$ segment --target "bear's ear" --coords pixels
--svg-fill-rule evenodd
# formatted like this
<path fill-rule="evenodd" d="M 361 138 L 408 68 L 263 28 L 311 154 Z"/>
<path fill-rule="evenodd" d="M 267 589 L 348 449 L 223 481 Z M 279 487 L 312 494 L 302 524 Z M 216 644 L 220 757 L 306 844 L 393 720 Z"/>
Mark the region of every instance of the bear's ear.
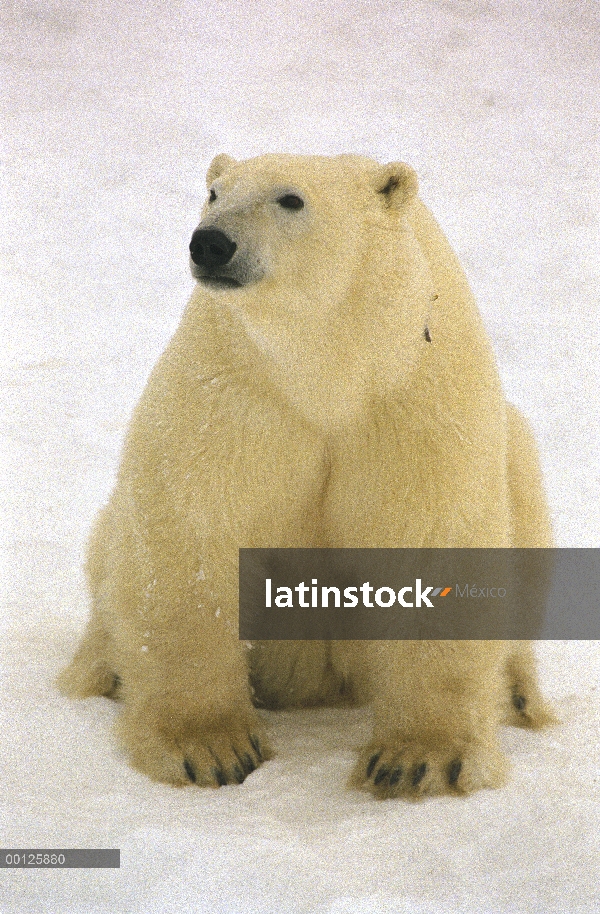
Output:
<path fill-rule="evenodd" d="M 377 176 L 376 190 L 385 198 L 387 205 L 393 208 L 399 208 L 411 201 L 416 195 L 418 191 L 418 179 L 416 173 L 412 167 L 402 162 L 393 162 L 381 167 Z"/>
<path fill-rule="evenodd" d="M 229 168 L 235 164 L 236 160 L 224 153 L 220 153 L 212 161 L 208 169 L 206 177 L 207 186 L 210 187 L 214 180 L 222 174 Z"/>

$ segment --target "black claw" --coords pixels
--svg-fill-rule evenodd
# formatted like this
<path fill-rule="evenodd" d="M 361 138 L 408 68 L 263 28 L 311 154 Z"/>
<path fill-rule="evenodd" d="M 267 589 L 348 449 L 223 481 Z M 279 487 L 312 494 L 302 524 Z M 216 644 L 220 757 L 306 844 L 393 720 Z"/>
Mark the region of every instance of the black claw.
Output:
<path fill-rule="evenodd" d="M 377 786 L 381 784 L 390 773 L 390 769 L 386 766 L 382 766 L 377 773 L 374 779 L 374 784 Z"/>
<path fill-rule="evenodd" d="M 196 783 L 197 780 L 195 771 L 191 763 L 186 759 L 184 759 L 184 769 L 187 776 L 192 783 Z"/>
<path fill-rule="evenodd" d="M 512 703 L 516 710 L 520 712 L 523 711 L 526 705 L 526 698 L 522 695 L 518 694 L 514 694 L 512 698 Z"/>
<path fill-rule="evenodd" d="M 390 774 L 389 782 L 389 786 L 392 787 L 396 786 L 399 782 L 402 776 L 403 771 L 402 767 L 396 767 Z"/>
<path fill-rule="evenodd" d="M 455 786 L 457 782 L 459 776 L 462 769 L 462 761 L 459 759 L 455 759 L 449 766 L 448 774 L 448 778 L 450 786 Z"/>
<path fill-rule="evenodd" d="M 370 778 L 381 755 L 381 751 L 371 757 L 367 766 L 366 773 L 367 778 Z"/>
<path fill-rule="evenodd" d="M 212 774 L 217 782 L 218 786 L 223 786 L 227 785 L 227 779 L 225 774 L 222 769 L 214 767 L 212 769 Z"/>
<path fill-rule="evenodd" d="M 256 766 L 250 755 L 247 753 L 245 753 L 241 761 L 242 761 L 244 768 L 245 773 L 249 774 L 256 769 Z"/>
<path fill-rule="evenodd" d="M 232 768 L 235 779 L 239 785 L 245 780 L 245 775 L 241 768 L 236 763 Z"/>
<path fill-rule="evenodd" d="M 245 753 L 242 757 L 233 746 L 233 750 L 239 762 L 245 777 L 257 768 L 249 753 Z"/>
<path fill-rule="evenodd" d="M 119 675 L 113 672 L 111 680 L 111 683 L 104 694 L 105 696 L 114 700 L 119 698 L 120 689 L 122 684 L 122 681 Z"/>
<path fill-rule="evenodd" d="M 419 785 L 423 779 L 425 775 L 427 769 L 427 765 L 424 761 L 414 770 L 412 778 L 412 786 L 415 787 Z"/>
<path fill-rule="evenodd" d="M 261 752 L 260 745 L 257 735 L 251 735 L 249 738 L 251 744 L 256 754 L 260 763 L 264 760 Z"/>

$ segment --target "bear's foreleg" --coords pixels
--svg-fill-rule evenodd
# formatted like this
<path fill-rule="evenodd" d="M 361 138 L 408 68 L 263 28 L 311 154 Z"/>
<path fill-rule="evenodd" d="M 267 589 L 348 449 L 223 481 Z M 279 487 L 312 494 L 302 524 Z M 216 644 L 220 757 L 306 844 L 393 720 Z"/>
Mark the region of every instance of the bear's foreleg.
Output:
<path fill-rule="evenodd" d="M 122 680 L 123 713 L 117 723 L 117 732 L 133 766 L 154 779 L 178 786 L 194 783 L 204 787 L 240 782 L 270 755 L 263 723 L 250 702 L 247 664 L 230 609 L 234 602 L 235 581 L 197 581 L 198 569 L 190 566 L 195 549 L 174 550 L 170 562 L 165 554 L 153 556 L 151 589 L 145 603 L 125 618 L 120 614 L 114 631 Z"/>
<path fill-rule="evenodd" d="M 128 587 L 132 598 L 114 606 L 112 632 L 119 652 L 124 710 L 117 728 L 133 765 L 155 779 L 173 784 L 217 785 L 240 782 L 270 754 L 262 720 L 251 701 L 246 648 L 238 639 L 238 551 L 240 546 L 292 546 L 314 544 L 318 498 L 326 468 L 320 443 L 309 430 L 294 428 L 292 420 L 268 400 L 252 405 L 237 390 L 225 387 L 212 406 L 211 421 L 194 436 L 183 430 L 181 442 L 173 436 L 154 447 L 147 461 L 159 454 L 157 466 L 153 462 L 140 473 L 135 508 L 139 543 L 127 546 L 128 560 L 123 563 L 122 589 Z M 145 579 L 131 582 L 131 554 L 142 555 Z M 163 473 L 160 455 L 167 454 Z"/>
<path fill-rule="evenodd" d="M 375 702 L 375 725 L 372 739 L 362 751 L 351 778 L 351 786 L 366 788 L 379 797 L 402 796 L 413 799 L 426 795 L 446 793 L 468 793 L 484 787 L 499 787 L 505 782 L 509 766 L 498 744 L 499 707 L 504 686 L 503 671 L 507 647 L 506 642 L 440 641 L 399 641 L 372 643 Z"/>

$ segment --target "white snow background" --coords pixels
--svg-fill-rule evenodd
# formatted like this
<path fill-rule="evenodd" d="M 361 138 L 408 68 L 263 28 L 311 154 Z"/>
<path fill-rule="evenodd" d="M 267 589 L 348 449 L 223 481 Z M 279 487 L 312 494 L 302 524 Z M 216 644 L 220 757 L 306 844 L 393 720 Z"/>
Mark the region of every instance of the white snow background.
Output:
<path fill-rule="evenodd" d="M 442 223 L 467 271 L 493 341 L 506 393 L 532 421 L 539 443 L 559 546 L 599 546 L 598 373 L 600 15 L 595 0 L 195 0 L 14 0 L 1 5 L 2 149 L 2 537 L 0 846 L 7 847 L 120 847 L 120 870 L 1 871 L 0 913 L 147 912 L 389 914 L 573 914 L 600 911 L 599 644 L 542 642 L 539 651 L 542 680 L 564 723 L 542 735 L 506 729 L 501 737 L 514 769 L 507 789 L 417 803 L 376 800 L 343 787 L 368 725 L 368 712 L 323 710 L 267 715 L 277 756 L 238 787 L 175 790 L 149 781 L 128 767 L 110 731 L 118 707 L 104 698 L 74 703 L 59 696 L 52 681 L 77 644 L 89 606 L 81 572 L 84 545 L 93 516 L 110 491 L 128 418 L 153 364 L 175 329 L 193 285 L 188 269 L 187 245 L 205 195 L 204 172 L 217 151 L 244 157 L 268 151 L 368 154 L 382 161 L 405 159 L 418 169 L 423 197 Z"/>

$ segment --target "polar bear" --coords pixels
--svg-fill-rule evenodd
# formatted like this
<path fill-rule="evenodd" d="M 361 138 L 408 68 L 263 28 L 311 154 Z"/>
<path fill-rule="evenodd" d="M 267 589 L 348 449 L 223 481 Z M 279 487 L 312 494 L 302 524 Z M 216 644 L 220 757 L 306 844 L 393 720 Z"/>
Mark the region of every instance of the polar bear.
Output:
<path fill-rule="evenodd" d="M 58 683 L 71 696 L 105 695 L 123 700 L 117 731 L 133 765 L 154 779 L 174 785 L 237 784 L 272 754 L 259 706 L 271 708 L 372 701 L 374 712 L 373 736 L 360 753 L 350 783 L 382 797 L 468 792 L 504 783 L 508 766 L 497 739 L 501 721 L 537 728 L 553 720 L 537 686 L 531 643 L 510 641 L 265 642 L 248 645 L 238 639 L 238 547 L 549 547 L 553 541 L 533 438 L 521 414 L 504 400 L 491 348 L 463 271 L 431 213 L 419 199 L 416 172 L 404 163 L 381 164 L 360 156 L 265 155 L 241 162 L 221 153 L 207 169 L 208 198 L 190 244 L 191 266 L 197 284 L 178 329 L 152 373 L 129 427 L 116 486 L 93 531 L 86 565 L 93 606 L 83 642 Z"/>

